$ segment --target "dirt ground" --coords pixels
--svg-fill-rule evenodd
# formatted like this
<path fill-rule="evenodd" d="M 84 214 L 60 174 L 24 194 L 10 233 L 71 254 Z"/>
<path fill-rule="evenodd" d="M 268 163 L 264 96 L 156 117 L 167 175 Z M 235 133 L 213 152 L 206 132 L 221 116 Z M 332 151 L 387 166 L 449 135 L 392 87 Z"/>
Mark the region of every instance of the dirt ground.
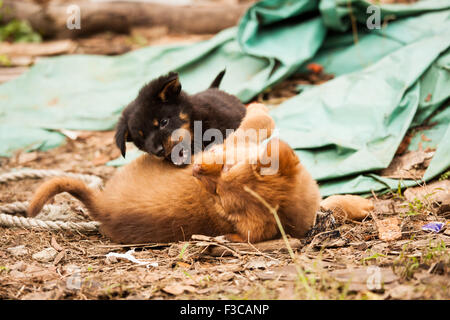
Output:
<path fill-rule="evenodd" d="M 450 299 L 449 255 L 450 235 L 450 213 L 448 173 L 435 180 L 439 184 L 436 192 L 420 187 L 414 192 L 394 192 L 371 196 L 375 209 L 362 222 L 346 221 L 324 214 L 331 223 L 305 239 L 289 239 L 288 245 L 294 250 L 294 256 L 289 255 L 288 246 L 282 239 L 256 245 L 227 243 L 220 238 L 197 237 L 190 241 L 166 244 L 116 245 L 99 233 L 57 232 L 0 227 L 0 299 Z M 71 132 L 64 145 L 48 151 L 18 152 L 12 158 L 0 158 L 0 174 L 24 168 L 53 169 L 97 175 L 106 181 L 116 169 L 105 164 L 121 155 L 113 141 L 113 131 L 103 132 Z M 294 95 L 299 84 L 320 84 L 332 78 L 316 65 L 310 65 L 309 73 L 295 76 L 258 96 L 257 100 L 272 106 Z M 143 38 L 115 37 L 101 35 L 94 39 L 79 40 L 76 52 L 116 54 L 135 49 Z M 395 166 L 384 175 L 395 176 L 403 166 L 416 177 L 424 172 L 433 150 L 406 151 L 408 135 L 397 154 Z M 0 206 L 17 201 L 28 201 L 41 181 L 31 179 L 0 184 Z M 54 204 L 66 205 L 79 221 L 89 221 L 82 204 L 67 195 L 63 194 L 55 197 Z M 429 222 L 441 222 L 445 225 L 439 233 L 421 230 Z M 106 257 L 110 253 L 124 254 L 128 252 L 139 260 L 141 264 L 119 257 Z M 154 37 L 160 43 L 174 42 L 178 39 L 162 34 Z"/>

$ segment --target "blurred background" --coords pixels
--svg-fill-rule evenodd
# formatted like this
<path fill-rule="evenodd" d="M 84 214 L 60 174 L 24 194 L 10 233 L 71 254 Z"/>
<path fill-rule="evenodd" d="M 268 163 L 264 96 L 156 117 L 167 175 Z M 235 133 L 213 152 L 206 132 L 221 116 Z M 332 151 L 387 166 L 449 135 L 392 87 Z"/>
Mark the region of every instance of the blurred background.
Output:
<path fill-rule="evenodd" d="M 330 225 L 331 231 L 321 232 L 306 242 L 295 239 L 291 243 L 308 278 L 301 281 L 282 242 L 260 249 L 235 247 L 240 256 L 225 256 L 223 247 L 214 259 L 203 256 L 206 247 L 188 243 L 178 243 L 165 247 L 155 246 L 134 252 L 139 259 L 156 259 L 160 264 L 156 269 L 136 268 L 124 261 L 111 265 L 103 257 L 112 250 L 128 250 L 94 234 L 88 236 L 76 233 L 0 228 L 0 299 L 118 299 L 179 298 L 190 299 L 449 299 L 450 239 L 450 0 L 165 0 L 111 1 L 107 0 L 0 0 L 0 174 L 8 176 L 0 182 L 0 208 L 28 201 L 42 180 L 30 179 L 11 181 L 10 176 L 27 169 L 46 169 L 96 175 L 106 181 L 124 164 L 140 154 L 131 143 L 125 160 L 114 142 L 114 128 L 122 111 L 145 83 L 172 70 L 179 72 L 181 85 L 186 92 L 193 93 L 206 89 L 218 73 L 227 68 L 220 89 L 235 95 L 244 103 L 259 101 L 268 107 L 283 140 L 293 148 L 303 164 L 318 183 L 323 197 L 338 194 L 359 194 L 371 200 L 374 210 L 362 221 L 337 220 Z M 72 263 L 79 266 L 86 284 L 79 291 L 67 290 L 61 275 Z M 85 209 L 70 196 L 62 194 L 55 197 L 54 204 L 68 209 L 82 221 L 89 221 Z M 368 266 L 376 268 L 384 278 L 382 290 L 367 288 Z M 59 251 L 43 263 L 36 261 L 34 255 L 50 245 Z"/>
<path fill-rule="evenodd" d="M 19 75 L 39 57 L 67 54 L 88 54 L 117 55 L 149 45 L 177 43 L 190 43 L 211 38 L 216 33 L 226 28 L 234 26 L 245 11 L 256 0 L 129 0 L 125 1 L 105 0 L 2 0 L 0 4 L 0 40 L 3 44 L 0 48 L 0 83 L 14 78 Z M 67 21 L 71 14 L 80 13 L 80 29 L 67 29 Z M 7 46 L 19 43 L 32 43 L 32 45 Z M 80 10 L 73 9 L 75 4 Z M 54 40 L 67 40 L 57 42 Z"/>

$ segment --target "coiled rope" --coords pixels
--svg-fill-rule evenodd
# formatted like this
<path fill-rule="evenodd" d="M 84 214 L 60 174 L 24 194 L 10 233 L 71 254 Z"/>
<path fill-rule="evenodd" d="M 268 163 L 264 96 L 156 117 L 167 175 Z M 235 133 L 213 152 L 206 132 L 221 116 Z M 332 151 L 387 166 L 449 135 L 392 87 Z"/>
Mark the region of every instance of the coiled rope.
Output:
<path fill-rule="evenodd" d="M 26 213 L 29 202 L 15 202 L 0 206 L 0 226 L 5 227 L 17 227 L 27 229 L 35 228 L 59 231 L 69 231 L 88 232 L 97 231 L 100 224 L 94 221 L 84 222 L 78 222 L 68 221 L 70 212 L 69 207 L 62 205 L 45 205 L 38 218 L 29 218 L 13 215 L 20 214 Z M 79 179 L 87 183 L 90 188 L 99 188 L 103 182 L 99 177 L 92 175 L 70 173 L 58 170 L 45 170 L 27 169 L 25 170 L 16 171 L 5 173 L 0 175 L 0 184 L 26 179 L 39 179 L 51 177 L 69 177 Z"/>

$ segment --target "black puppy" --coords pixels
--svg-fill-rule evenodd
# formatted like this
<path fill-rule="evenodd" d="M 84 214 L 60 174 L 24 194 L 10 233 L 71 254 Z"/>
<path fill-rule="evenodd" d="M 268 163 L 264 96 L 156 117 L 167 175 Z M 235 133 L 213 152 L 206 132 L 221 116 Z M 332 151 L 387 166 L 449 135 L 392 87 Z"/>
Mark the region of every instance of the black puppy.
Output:
<path fill-rule="evenodd" d="M 118 123 L 115 137 L 116 143 L 124 157 L 126 153 L 126 141 L 132 142 L 141 150 L 154 155 L 171 159 L 172 150 L 179 141 L 185 140 L 184 137 L 177 141 L 172 141 L 171 136 L 173 131 L 180 128 L 185 129 L 190 133 L 190 141 L 183 141 L 191 144 L 191 153 L 198 151 L 198 146 L 194 148 L 194 121 L 201 121 L 202 127 L 202 135 L 208 129 L 219 129 L 224 139 L 226 135 L 226 129 L 237 129 L 246 113 L 246 108 L 236 97 L 218 89 L 225 72 L 224 69 L 215 79 L 208 89 L 192 96 L 182 91 L 177 72 L 171 72 L 152 81 L 141 89 L 136 99 L 125 108 Z M 181 154 L 181 159 L 186 159 L 186 155 Z M 173 162 L 178 165 L 182 164 L 178 160 Z M 202 143 L 200 150 L 205 147 Z"/>

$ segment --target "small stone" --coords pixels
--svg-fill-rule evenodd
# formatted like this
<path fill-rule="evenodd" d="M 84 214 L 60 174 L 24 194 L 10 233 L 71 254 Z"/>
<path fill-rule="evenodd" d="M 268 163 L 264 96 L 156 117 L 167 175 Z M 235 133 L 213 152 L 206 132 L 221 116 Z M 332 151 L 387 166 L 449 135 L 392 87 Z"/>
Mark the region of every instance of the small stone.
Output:
<path fill-rule="evenodd" d="M 234 273 L 230 272 L 227 272 L 220 274 L 218 277 L 219 280 L 222 281 L 229 281 L 233 279 L 235 275 Z"/>
<path fill-rule="evenodd" d="M 379 235 L 379 239 L 386 241 L 393 241 L 401 238 L 402 236 L 401 230 L 399 224 L 400 226 L 400 221 L 398 218 L 394 217 L 393 218 L 389 218 L 382 220 L 377 220 L 376 223 Z"/>
<path fill-rule="evenodd" d="M 14 256 L 17 257 L 25 255 L 29 254 L 28 253 L 28 249 L 26 249 L 24 245 L 19 245 L 19 246 L 8 248 L 7 249 L 8 252 Z"/>
<path fill-rule="evenodd" d="M 22 300 L 45 300 L 54 299 L 54 292 L 52 291 L 48 291 L 46 292 L 32 292 L 24 295 L 21 299 Z"/>
<path fill-rule="evenodd" d="M 245 268 L 248 269 L 266 269 L 267 267 L 267 262 L 263 259 L 256 258 L 251 260 L 247 263 L 245 264 Z"/>
<path fill-rule="evenodd" d="M 162 292 L 163 291 L 172 295 L 179 295 L 184 293 L 185 291 L 188 292 L 194 293 L 196 290 L 194 287 L 186 285 L 175 284 L 173 285 L 169 285 L 162 288 Z"/>
<path fill-rule="evenodd" d="M 23 261 L 20 261 L 10 266 L 9 267 L 10 270 L 14 270 L 19 271 L 21 272 L 26 270 L 27 266 Z"/>
<path fill-rule="evenodd" d="M 403 285 L 399 285 L 391 289 L 389 293 L 391 298 L 397 300 L 406 300 L 417 299 L 417 293 L 414 292 L 414 288 L 413 286 Z"/>
<path fill-rule="evenodd" d="M 32 255 L 32 258 L 38 261 L 43 262 L 48 262 L 53 261 L 58 253 L 54 248 L 50 247 L 43 250 Z"/>
<path fill-rule="evenodd" d="M 10 270 L 9 276 L 14 279 L 21 279 L 26 278 L 26 274 L 23 272 L 16 270 L 12 270 L 11 272 Z"/>
<path fill-rule="evenodd" d="M 115 256 L 107 256 L 105 260 L 106 264 L 110 265 L 111 264 L 117 263 L 118 261 L 117 257 Z"/>

